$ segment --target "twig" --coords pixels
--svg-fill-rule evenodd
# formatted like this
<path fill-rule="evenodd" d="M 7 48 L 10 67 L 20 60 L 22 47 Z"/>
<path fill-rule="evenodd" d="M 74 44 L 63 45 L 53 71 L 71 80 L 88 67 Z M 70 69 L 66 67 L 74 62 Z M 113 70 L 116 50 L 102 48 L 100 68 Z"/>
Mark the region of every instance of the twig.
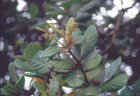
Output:
<path fill-rule="evenodd" d="M 88 80 L 85 72 L 83 68 L 80 60 L 78 60 L 78 57 L 77 59 L 71 51 L 70 49 L 69 52 L 72 56 L 73 58 L 76 62 L 76 64 L 82 73 L 84 77 L 86 83 L 88 83 Z"/>

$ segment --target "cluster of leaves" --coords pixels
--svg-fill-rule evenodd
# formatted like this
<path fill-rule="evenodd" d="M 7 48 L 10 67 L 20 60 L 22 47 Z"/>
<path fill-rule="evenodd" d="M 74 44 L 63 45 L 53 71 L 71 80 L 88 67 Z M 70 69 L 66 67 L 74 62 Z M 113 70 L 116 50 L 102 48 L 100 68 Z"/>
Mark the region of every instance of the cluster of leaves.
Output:
<path fill-rule="evenodd" d="M 25 93 L 24 88 L 25 80 L 24 76 L 27 76 L 32 77 L 31 87 L 35 88 L 39 93 L 42 96 L 87 96 L 91 95 L 92 96 L 96 96 L 105 91 L 110 92 L 115 92 L 121 88 L 125 84 L 128 79 L 128 78 L 125 74 L 120 71 L 121 58 L 119 58 L 113 61 L 111 61 L 110 66 L 105 67 L 104 63 L 105 63 L 100 53 L 98 53 L 94 50 L 98 39 L 98 33 L 96 29 L 93 25 L 91 25 L 87 28 L 85 32 L 81 32 L 81 30 L 77 28 L 77 24 L 74 19 L 74 18 L 71 17 L 68 21 L 66 25 L 66 29 L 64 30 L 58 30 L 60 29 L 53 27 L 55 26 L 51 26 L 56 32 L 54 33 L 55 35 L 52 39 L 49 46 L 47 48 L 43 49 L 41 47 L 39 43 L 32 43 L 28 44 L 23 53 L 23 55 L 16 56 L 14 61 L 13 64 L 9 64 L 9 71 L 11 78 L 12 81 L 17 83 L 13 84 L 9 84 L 4 87 L 3 91 L 3 95 L 4 93 L 10 95 L 23 94 Z M 16 71 L 15 67 L 20 69 L 24 71 L 24 75 L 19 78 L 16 72 Z M 73 89 L 70 93 L 65 93 L 65 89 L 63 89 L 63 87 L 68 87 Z M 63 39 L 63 43 L 58 40 L 61 38 Z M 48 31 L 45 34 L 49 35 Z M 61 44 L 62 46 L 58 46 L 58 44 Z"/>

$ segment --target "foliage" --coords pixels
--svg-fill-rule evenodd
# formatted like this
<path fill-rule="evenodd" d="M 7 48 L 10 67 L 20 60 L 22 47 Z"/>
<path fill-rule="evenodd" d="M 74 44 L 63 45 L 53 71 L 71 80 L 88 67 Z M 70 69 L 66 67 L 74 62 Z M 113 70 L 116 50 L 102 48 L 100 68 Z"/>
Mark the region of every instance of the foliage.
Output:
<path fill-rule="evenodd" d="M 55 33 L 50 33 L 44 29 L 40 29 L 45 32 L 44 34 L 46 39 L 49 39 L 50 43 L 47 48 L 43 49 L 41 47 L 39 43 L 29 43 L 26 47 L 23 53 L 23 55 L 17 56 L 15 57 L 14 64 L 15 67 L 20 69 L 24 71 L 25 72 L 22 77 L 20 77 L 16 82 L 14 78 L 13 80 L 17 83 L 13 84 L 9 84 L 4 87 L 5 93 L 11 95 L 24 93 L 25 76 L 29 76 L 33 79 L 32 80 L 31 84 L 34 89 L 38 90 L 38 93 L 42 96 L 87 96 L 91 95 L 92 96 L 96 96 L 105 91 L 109 92 L 113 92 L 119 90 L 126 82 L 128 78 L 124 73 L 120 72 L 121 57 L 111 62 L 109 67 L 106 68 L 103 63 L 105 63 L 104 58 L 102 58 L 101 54 L 96 52 L 95 49 L 96 44 L 98 40 L 98 33 L 96 27 L 93 25 L 91 25 L 85 30 L 84 35 L 81 31 L 77 26 L 77 24 L 72 16 L 68 21 L 66 25 L 66 30 L 61 30 L 49 24 L 49 27 L 57 29 Z M 65 93 L 65 90 L 63 90 L 63 86 L 74 89 L 69 93 Z M 15 69 L 10 63 L 9 68 L 10 72 L 14 73 Z M 61 38 L 63 38 L 63 42 L 58 41 Z M 75 38 L 78 38 L 83 41 L 77 41 L 79 40 Z M 12 75 L 13 78 L 17 75 Z M 57 42 L 51 43 L 55 40 Z M 62 46 L 58 46 L 58 44 L 61 44 Z M 50 38 L 53 34 L 53 39 L 52 37 Z M 139 86 L 134 86 L 137 87 Z"/>

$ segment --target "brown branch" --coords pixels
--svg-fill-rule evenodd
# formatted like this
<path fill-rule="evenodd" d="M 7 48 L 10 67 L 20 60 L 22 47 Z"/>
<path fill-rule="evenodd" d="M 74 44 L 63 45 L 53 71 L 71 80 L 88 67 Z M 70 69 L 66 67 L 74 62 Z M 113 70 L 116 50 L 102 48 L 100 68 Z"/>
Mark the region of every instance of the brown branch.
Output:
<path fill-rule="evenodd" d="M 85 72 L 82 66 L 81 61 L 82 60 L 77 60 L 79 59 L 75 57 L 75 56 L 71 51 L 70 49 L 69 52 L 72 56 L 76 63 L 76 64 L 82 73 L 84 77 L 86 83 L 88 83 L 88 80 Z"/>
<path fill-rule="evenodd" d="M 105 48 L 104 53 L 106 53 L 113 45 L 115 41 L 116 35 L 116 34 L 119 30 L 121 22 L 121 15 L 119 13 L 116 20 L 116 22 L 114 30 L 112 30 L 109 34 L 105 35 L 108 36 L 112 35 L 111 41 L 109 45 Z"/>

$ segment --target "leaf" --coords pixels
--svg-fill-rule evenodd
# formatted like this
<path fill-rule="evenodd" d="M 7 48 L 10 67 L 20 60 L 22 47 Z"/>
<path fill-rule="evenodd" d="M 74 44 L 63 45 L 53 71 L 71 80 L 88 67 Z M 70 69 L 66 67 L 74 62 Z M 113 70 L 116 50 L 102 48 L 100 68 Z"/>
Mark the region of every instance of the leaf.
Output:
<path fill-rule="evenodd" d="M 39 12 L 38 6 L 34 3 L 31 3 L 29 7 L 29 12 L 33 18 L 36 17 Z"/>
<path fill-rule="evenodd" d="M 52 79 L 50 82 L 49 87 L 49 91 L 48 89 L 49 96 L 56 96 L 56 95 L 59 90 L 59 81 L 56 79 Z"/>
<path fill-rule="evenodd" d="M 31 64 L 34 70 L 33 73 L 42 74 L 44 74 L 48 72 L 49 71 L 49 67 L 48 58 L 41 58 L 37 55 L 31 60 Z"/>
<path fill-rule="evenodd" d="M 73 64 L 71 61 L 67 60 L 50 60 L 49 64 L 53 66 L 53 67 L 57 69 L 61 69 L 66 70 L 71 68 Z"/>
<path fill-rule="evenodd" d="M 82 33 L 80 29 L 76 29 L 73 33 L 72 31 L 72 37 L 75 44 L 81 45 L 82 44 L 84 40 L 84 35 L 83 37 Z"/>
<path fill-rule="evenodd" d="M 125 74 L 120 74 L 116 76 L 107 82 L 101 85 L 101 89 L 104 91 L 116 91 L 123 87 L 123 85 L 125 85 L 128 79 L 128 76 Z"/>
<path fill-rule="evenodd" d="M 132 89 L 131 91 L 128 87 L 125 87 L 118 96 L 135 96 L 133 92 L 132 93 Z"/>
<path fill-rule="evenodd" d="M 94 53 L 93 53 L 88 57 L 87 58 L 86 63 L 83 68 L 86 70 L 90 70 L 94 68 L 100 64 L 101 60 L 101 55 Z"/>
<path fill-rule="evenodd" d="M 121 61 L 121 57 L 118 58 L 111 63 L 109 67 L 104 69 L 97 77 L 96 79 L 102 83 L 106 82 L 107 81 L 113 77 L 118 71 L 120 69 Z"/>
<path fill-rule="evenodd" d="M 11 84 L 7 84 L 4 88 L 5 89 L 7 93 L 12 94 L 18 93 L 19 91 L 16 86 Z"/>
<path fill-rule="evenodd" d="M 92 51 L 95 46 L 98 39 L 98 36 L 96 28 L 92 25 L 90 25 L 87 29 L 84 35 L 84 41 L 82 45 L 81 52 L 81 56 L 84 57 L 86 56 L 84 55 L 86 55 L 91 51 Z"/>
<path fill-rule="evenodd" d="M 0 96 L 7 96 L 8 94 L 4 88 L 0 88 Z"/>
<path fill-rule="evenodd" d="M 17 81 L 19 77 L 18 76 L 16 72 L 15 65 L 13 64 L 9 64 L 8 71 L 9 69 L 9 74 L 11 78 L 12 81 L 15 82 Z"/>
<path fill-rule="evenodd" d="M 25 89 L 24 88 L 25 80 L 24 76 L 20 77 L 20 78 L 16 83 L 16 85 L 15 83 L 16 87 L 20 89 L 21 90 Z"/>
<path fill-rule="evenodd" d="M 18 68 L 28 72 L 33 72 L 34 70 L 34 69 L 31 65 L 30 63 L 26 62 L 16 59 L 14 62 L 15 66 Z"/>
<path fill-rule="evenodd" d="M 71 87 L 77 87 L 81 86 L 84 82 L 83 81 L 80 77 L 78 77 L 76 73 L 73 73 L 69 74 L 69 75 L 66 80 L 67 84 Z"/>
<path fill-rule="evenodd" d="M 66 32 L 69 31 L 69 30 L 74 23 L 75 22 L 73 17 L 69 17 L 71 18 L 67 21 L 66 28 Z"/>
<path fill-rule="evenodd" d="M 99 92 L 100 93 L 98 89 L 96 88 L 98 87 L 90 87 L 92 86 L 88 87 L 84 89 L 79 91 L 76 96 L 98 96 Z"/>
<path fill-rule="evenodd" d="M 38 74 L 44 74 L 48 72 L 49 71 L 48 67 L 49 69 L 48 65 L 49 67 L 48 63 L 48 59 L 46 58 L 41 58 L 37 57 L 37 55 L 30 60 L 31 61 L 25 62 L 21 61 L 17 59 L 14 61 L 14 65 L 15 64 L 17 68 L 21 69 L 27 72 L 32 72 Z"/>
<path fill-rule="evenodd" d="M 103 68 L 101 67 L 103 66 L 100 66 L 90 71 L 86 72 L 87 77 L 89 81 L 93 80 L 94 79 L 99 75 Z"/>
<path fill-rule="evenodd" d="M 49 46 L 48 48 L 43 51 L 40 52 L 40 57 L 50 57 L 58 53 L 59 52 L 59 48 L 56 46 Z"/>
<path fill-rule="evenodd" d="M 41 50 L 41 47 L 39 43 L 29 43 L 25 49 L 23 53 L 23 55 L 29 59 L 31 59 L 37 52 L 37 51 Z"/>
<path fill-rule="evenodd" d="M 40 91 L 46 91 L 46 89 L 47 89 L 45 85 L 41 83 L 35 81 L 33 84 L 33 86 L 34 88 L 39 90 Z"/>
<path fill-rule="evenodd" d="M 135 90 L 135 94 L 136 92 L 140 94 L 140 79 L 138 79 L 134 84 L 133 86 Z"/>

